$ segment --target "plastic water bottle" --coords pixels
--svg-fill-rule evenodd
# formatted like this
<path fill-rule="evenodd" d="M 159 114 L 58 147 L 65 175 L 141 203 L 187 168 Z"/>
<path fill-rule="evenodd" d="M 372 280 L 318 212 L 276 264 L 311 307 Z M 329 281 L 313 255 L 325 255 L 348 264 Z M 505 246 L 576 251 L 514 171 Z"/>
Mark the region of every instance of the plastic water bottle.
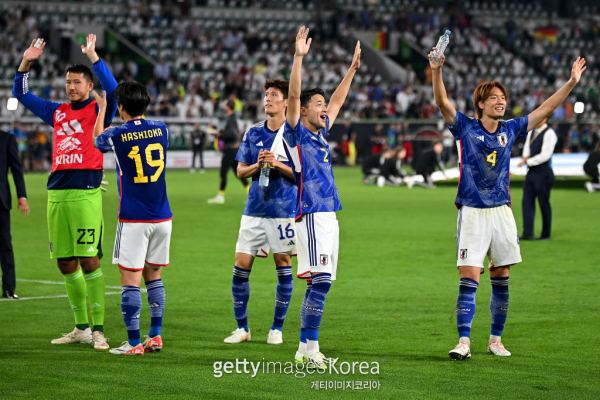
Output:
<path fill-rule="evenodd" d="M 445 34 L 441 36 L 440 37 L 437 44 L 435 49 L 433 52 L 432 58 L 435 62 L 439 62 L 441 60 L 441 56 L 444 52 L 446 48 L 449 43 L 449 36 L 451 32 L 452 31 L 446 30 Z"/>
<path fill-rule="evenodd" d="M 270 167 L 268 163 L 263 163 L 260 174 L 259 181 L 259 186 L 264 187 L 268 186 L 269 185 L 269 181 Z"/>

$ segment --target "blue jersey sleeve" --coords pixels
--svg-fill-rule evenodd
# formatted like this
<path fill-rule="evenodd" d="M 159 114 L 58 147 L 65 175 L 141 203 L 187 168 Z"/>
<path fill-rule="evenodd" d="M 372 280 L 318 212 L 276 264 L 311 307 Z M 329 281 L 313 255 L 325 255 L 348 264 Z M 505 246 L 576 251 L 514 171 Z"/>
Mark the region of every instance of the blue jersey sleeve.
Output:
<path fill-rule="evenodd" d="M 289 124 L 287 120 L 286 120 L 284 129 L 283 136 L 288 145 L 292 147 L 296 147 L 301 141 L 299 137 L 301 124 L 301 120 L 299 117 L 296 127 L 294 128 Z"/>
<path fill-rule="evenodd" d="M 28 88 L 28 80 L 29 72 L 22 73 L 17 71 L 13 88 L 13 96 L 19 100 L 26 108 L 49 125 L 53 127 L 53 115 L 61 103 L 54 102 L 42 99 L 30 92 Z"/>
<path fill-rule="evenodd" d="M 109 126 L 113 119 L 117 110 L 117 103 L 114 94 L 118 84 L 110 71 L 106 65 L 102 60 L 98 60 L 93 66 L 94 73 L 97 75 L 104 91 L 106 91 L 107 103 L 107 107 L 105 117 L 105 126 Z M 98 107 L 96 104 L 96 112 L 98 112 Z"/>
<path fill-rule="evenodd" d="M 507 121 L 508 129 L 509 132 L 514 135 L 515 139 L 527 135 L 528 116 L 517 118 Z"/>
<path fill-rule="evenodd" d="M 457 110 L 456 116 L 452 125 L 447 125 L 450 131 L 456 140 L 460 140 L 464 133 L 467 124 L 471 119 Z"/>
<path fill-rule="evenodd" d="M 244 163 L 248 165 L 254 164 L 251 148 L 250 137 L 250 129 L 244 135 L 239 148 L 238 152 L 236 156 L 236 161 Z"/>
<path fill-rule="evenodd" d="M 104 131 L 101 135 L 96 138 L 96 143 L 97 147 L 100 152 L 105 153 L 111 150 L 112 146 L 110 142 L 110 139 L 114 134 L 116 128 L 109 128 Z"/>

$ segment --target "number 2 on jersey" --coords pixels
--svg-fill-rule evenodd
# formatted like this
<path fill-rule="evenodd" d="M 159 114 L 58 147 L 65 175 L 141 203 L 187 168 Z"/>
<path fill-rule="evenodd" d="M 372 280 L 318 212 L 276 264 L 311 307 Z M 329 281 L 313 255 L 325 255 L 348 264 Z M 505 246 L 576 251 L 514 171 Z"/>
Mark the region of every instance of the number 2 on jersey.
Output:
<path fill-rule="evenodd" d="M 157 171 L 150 178 L 150 182 L 156 182 L 164 169 L 164 155 L 163 146 L 159 143 L 154 143 L 146 146 L 145 159 L 147 164 L 152 167 L 158 167 Z M 134 183 L 148 183 L 148 177 L 144 175 L 141 155 L 139 152 L 139 146 L 133 146 L 128 156 L 135 161 L 137 175 L 134 179 Z M 153 150 L 159 150 L 159 158 L 155 160 L 152 155 Z"/>
<path fill-rule="evenodd" d="M 493 153 L 489 154 L 487 158 L 487 162 L 491 163 L 493 167 L 496 163 L 496 157 L 497 153 L 495 150 Z"/>
<path fill-rule="evenodd" d="M 320 150 L 325 152 L 324 161 L 325 162 L 329 162 L 328 156 L 329 154 L 326 148 L 320 148 L 322 149 Z"/>

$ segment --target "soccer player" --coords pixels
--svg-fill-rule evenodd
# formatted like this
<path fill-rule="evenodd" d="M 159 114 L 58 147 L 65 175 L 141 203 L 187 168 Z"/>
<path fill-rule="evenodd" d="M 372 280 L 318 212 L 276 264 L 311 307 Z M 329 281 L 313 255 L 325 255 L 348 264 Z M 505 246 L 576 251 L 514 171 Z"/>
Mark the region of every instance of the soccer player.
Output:
<path fill-rule="evenodd" d="M 162 320 L 165 301 L 165 292 L 161 277 L 162 267 L 169 265 L 169 252 L 172 222 L 172 215 L 167 196 L 165 179 L 166 151 L 168 147 L 168 129 L 162 121 L 147 121 L 142 117 L 150 101 L 149 92 L 143 84 L 136 82 L 123 82 L 116 88 L 115 95 L 120 115 L 125 124 L 103 131 L 102 123 L 106 106 L 106 96 L 102 97 L 93 92 L 101 109 L 94 130 L 95 145 L 102 152 L 113 151 L 116 157 L 120 199 L 117 232 L 113 255 L 113 264 L 118 264 L 121 272 L 122 292 L 121 308 L 129 339 L 120 347 L 111 349 L 110 354 L 127 355 L 143 355 L 145 351 L 160 352 L 163 346 L 161 334 Z M 151 318 L 150 332 L 142 345 L 140 336 L 139 321 L 142 305 L 140 286 L 142 276 L 145 282 Z"/>
<path fill-rule="evenodd" d="M 48 224 L 50 257 L 57 260 L 58 267 L 64 277 L 66 289 L 75 320 L 75 330 L 55 340 L 51 344 L 92 343 L 95 349 L 109 349 L 103 333 L 105 302 L 104 298 L 105 288 L 104 279 L 99 260 L 102 256 L 103 223 L 101 189 L 103 173 L 103 155 L 93 147 L 91 134 L 98 114 L 98 105 L 90 96 L 93 86 L 93 74 L 87 66 L 77 64 L 68 67 L 66 73 L 66 90 L 70 103 L 63 104 L 41 99 L 28 91 L 28 80 L 30 64 L 42 55 L 45 44 L 42 39 L 36 39 L 25 52 L 15 78 L 13 94 L 23 105 L 49 125 L 54 127 L 52 169 L 48 179 Z M 90 33 L 87 38 L 87 46 L 81 46 L 82 51 L 93 64 L 93 69 L 107 94 L 108 105 L 102 121 L 104 126 L 109 126 L 115 113 L 114 93 L 117 83 L 104 62 L 100 60 L 95 50 L 96 36 Z M 86 293 L 89 298 L 93 327 L 89 327 L 86 303 Z"/>
<path fill-rule="evenodd" d="M 447 96 L 442 78 L 442 68 L 445 58 L 443 54 L 439 62 L 434 61 L 430 51 L 429 60 L 433 76 L 433 89 L 435 100 L 449 129 L 459 144 L 461 167 L 461 172 L 455 204 L 459 210 L 457 228 L 457 265 L 460 276 L 459 292 L 456 310 L 459 344 L 448 353 L 452 359 L 461 360 L 470 358 L 470 332 L 475 310 L 475 297 L 480 278 L 484 271 L 484 258 L 488 255 L 492 289 L 490 307 L 492 320 L 488 348 L 488 353 L 500 356 L 510 356 L 501 341 L 509 306 L 509 273 L 511 266 L 522 261 L 520 251 L 516 223 L 510 207 L 511 203 L 509 188 L 509 171 L 511 148 L 517 138 L 525 135 L 553 112 L 565 99 L 579 81 L 584 70 L 585 60 L 578 58 L 573 64 L 570 79 L 565 85 L 528 116 L 507 121 L 503 120 L 508 98 L 506 88 L 497 81 L 481 83 L 474 92 L 473 101 L 478 118 L 470 118 L 455 110 Z"/>
<path fill-rule="evenodd" d="M 423 182 L 419 182 L 414 179 L 414 177 L 407 179 L 407 185 L 410 190 L 416 184 L 425 188 L 432 189 L 436 187 L 431 177 L 436 168 L 439 168 L 448 180 L 441 157 L 443 150 L 443 145 L 441 141 L 437 141 L 433 143 L 432 149 L 426 151 L 419 155 L 415 162 L 415 176 L 421 175 L 423 178 Z"/>
<path fill-rule="evenodd" d="M 320 351 L 318 339 L 325 299 L 336 276 L 339 242 L 339 227 L 335 212 L 342 209 L 332 169 L 330 148 L 327 139 L 330 128 L 334 123 L 347 95 L 356 70 L 360 67 L 360 42 L 357 43 L 351 65 L 345 77 L 331 97 L 329 106 L 327 107 L 323 90 L 317 88 L 301 91 L 301 78 L 302 60 L 310 48 L 311 39 L 307 40 L 309 29 L 301 27 L 297 36 L 294 61 L 290 79 L 289 100 L 284 135 L 284 139 L 288 156 L 292 162 L 296 184 L 299 188 L 296 212 L 298 266 L 297 277 L 307 280 L 307 289 L 301 309 L 301 328 L 300 343 L 296 356 L 296 362 L 307 361 L 321 369 L 327 368 L 324 362 L 328 361 Z"/>
<path fill-rule="evenodd" d="M 297 190 L 289 163 L 283 150 L 282 139 L 283 131 L 278 133 L 285 121 L 285 113 L 288 101 L 288 81 L 272 79 L 265 83 L 264 106 L 268 119 L 253 126 L 244 134 L 236 159 L 238 163 L 237 172 L 239 178 L 253 178 L 242 219 L 237 243 L 232 286 L 234 312 L 238 327 L 231 335 L 225 339 L 225 343 L 238 343 L 251 340 L 251 335 L 247 320 L 247 306 L 250 292 L 249 277 L 255 257 L 267 257 L 269 248 L 273 253 L 278 280 L 276 292 L 274 320 L 267 339 L 267 344 L 283 344 L 282 329 L 293 290 L 293 283 L 291 257 L 295 250 L 295 214 Z M 260 168 L 269 168 L 269 184 L 264 187 L 259 185 Z"/>

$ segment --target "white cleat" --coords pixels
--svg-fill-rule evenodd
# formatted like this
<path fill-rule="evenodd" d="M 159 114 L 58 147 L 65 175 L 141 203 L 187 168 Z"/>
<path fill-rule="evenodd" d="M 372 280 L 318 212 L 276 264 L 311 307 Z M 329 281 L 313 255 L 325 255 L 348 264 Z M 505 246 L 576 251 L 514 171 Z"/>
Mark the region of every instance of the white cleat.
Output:
<path fill-rule="evenodd" d="M 295 364 L 302 364 L 307 361 L 305 355 L 299 352 L 296 352 L 295 357 Z"/>
<path fill-rule="evenodd" d="M 271 329 L 268 335 L 267 344 L 275 345 L 282 344 L 283 342 L 282 335 L 282 331 L 281 331 L 277 329 Z"/>
<path fill-rule="evenodd" d="M 462 342 L 458 342 L 460 343 L 452 350 L 449 353 L 450 358 L 454 360 L 463 360 L 471 358 L 470 346 L 466 343 Z"/>
<path fill-rule="evenodd" d="M 225 199 L 223 195 L 217 195 L 217 196 L 207 201 L 210 204 L 223 204 L 225 203 Z"/>
<path fill-rule="evenodd" d="M 79 343 L 83 343 L 87 344 L 92 343 L 92 333 L 89 328 L 84 331 L 80 330 L 76 328 L 70 333 L 63 334 L 62 338 L 56 339 L 51 341 L 51 344 L 66 344 Z"/>
<path fill-rule="evenodd" d="M 104 333 L 97 331 L 96 331 L 92 333 L 92 344 L 94 348 L 100 350 L 104 350 L 109 349 L 110 345 L 106 342 L 110 339 L 104 337 Z"/>
<path fill-rule="evenodd" d="M 313 365 L 318 369 L 322 370 L 326 370 L 327 368 L 327 363 L 331 363 L 332 361 L 331 359 L 327 358 L 320 352 L 316 352 L 309 356 L 305 356 L 306 361 L 308 365 Z"/>
<path fill-rule="evenodd" d="M 247 331 L 243 328 L 239 328 L 232 332 L 231 336 L 227 337 L 224 341 L 226 343 L 230 343 L 230 344 L 243 342 L 244 341 L 251 341 L 251 334 L 250 330 Z"/>
<path fill-rule="evenodd" d="M 410 177 L 407 177 L 405 180 L 406 184 L 408 188 L 408 189 L 412 189 L 414 185 L 414 178 Z"/>
<path fill-rule="evenodd" d="M 589 193 L 593 193 L 595 190 L 592 183 L 588 181 L 588 182 L 585 183 L 585 186 L 587 190 Z"/>
<path fill-rule="evenodd" d="M 505 348 L 501 342 L 500 341 L 496 341 L 489 344 L 487 349 L 488 353 L 498 356 L 511 356 L 511 353 L 507 350 Z"/>
<path fill-rule="evenodd" d="M 121 347 L 115 348 L 109 350 L 110 354 L 123 355 L 144 355 L 144 348 L 142 343 L 137 344 L 139 345 L 134 346 L 130 345 L 128 341 L 124 341 L 126 342 L 123 342 Z"/>

